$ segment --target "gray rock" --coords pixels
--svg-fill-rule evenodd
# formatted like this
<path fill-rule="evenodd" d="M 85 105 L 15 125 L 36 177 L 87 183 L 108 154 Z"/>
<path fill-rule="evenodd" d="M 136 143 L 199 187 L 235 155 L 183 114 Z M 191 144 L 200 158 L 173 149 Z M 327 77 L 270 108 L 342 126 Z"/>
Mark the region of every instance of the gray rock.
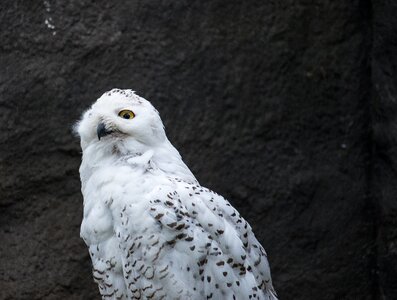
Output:
<path fill-rule="evenodd" d="M 80 147 L 70 128 L 82 112 L 105 91 L 114 87 L 135 89 L 137 93 L 152 101 L 162 115 L 168 134 L 202 184 L 227 197 L 249 221 L 269 254 L 275 288 L 283 299 L 397 299 L 396 166 L 396 53 L 397 5 L 387 1 L 330 1 L 287 0 L 283 1 L 104 1 L 48 1 L 2 1 L 0 13 L 0 115 L 2 127 L 0 142 L 0 299 L 100 299 L 92 277 L 88 251 L 79 236 L 82 207 L 79 176 Z"/>

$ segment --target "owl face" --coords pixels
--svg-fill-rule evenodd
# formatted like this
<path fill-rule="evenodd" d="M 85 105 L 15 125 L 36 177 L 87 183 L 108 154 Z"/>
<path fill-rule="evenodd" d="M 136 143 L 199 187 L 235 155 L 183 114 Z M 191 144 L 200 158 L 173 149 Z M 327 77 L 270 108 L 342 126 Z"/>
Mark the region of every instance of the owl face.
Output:
<path fill-rule="evenodd" d="M 165 136 L 163 125 L 158 113 L 150 102 L 138 96 L 132 90 L 124 90 L 114 89 L 105 93 L 93 104 L 91 108 L 84 113 L 82 119 L 76 126 L 76 130 L 81 139 L 82 146 L 86 146 L 94 143 L 115 143 L 120 142 L 133 141 L 148 145 L 154 145 L 162 141 Z"/>

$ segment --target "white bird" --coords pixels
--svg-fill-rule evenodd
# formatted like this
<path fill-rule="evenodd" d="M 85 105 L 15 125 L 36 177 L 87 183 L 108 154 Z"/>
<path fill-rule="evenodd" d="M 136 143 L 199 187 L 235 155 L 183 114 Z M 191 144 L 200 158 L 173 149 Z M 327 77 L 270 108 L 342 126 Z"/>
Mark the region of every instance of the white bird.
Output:
<path fill-rule="evenodd" d="M 250 226 L 222 196 L 200 185 L 168 139 L 158 112 L 150 103 L 130 90 L 113 89 L 101 96 L 83 116 L 75 128 L 81 139 L 82 157 L 80 172 L 84 202 L 84 215 L 81 226 L 81 235 L 88 247 L 93 266 L 93 275 L 103 299 L 277 299 L 272 283 L 266 252 L 255 237 Z"/>

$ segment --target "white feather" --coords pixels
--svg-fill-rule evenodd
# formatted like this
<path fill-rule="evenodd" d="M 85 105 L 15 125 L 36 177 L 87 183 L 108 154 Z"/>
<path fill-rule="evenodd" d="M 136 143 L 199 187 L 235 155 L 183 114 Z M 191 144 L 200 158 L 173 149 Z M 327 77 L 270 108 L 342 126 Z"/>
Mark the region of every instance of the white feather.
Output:
<path fill-rule="evenodd" d="M 266 254 L 254 235 L 249 225 L 223 197 L 201 186 L 182 160 L 178 152 L 167 139 L 160 117 L 150 103 L 129 90 L 113 90 L 104 94 L 84 115 L 76 127 L 81 139 L 83 154 L 80 170 L 84 200 L 84 216 L 81 227 L 81 235 L 88 246 L 93 265 L 93 276 L 104 299 L 276 299 L 271 280 Z M 97 125 L 102 122 L 111 133 L 99 140 L 97 136 Z M 119 117 L 118 112 L 126 109 L 133 111 L 136 117 L 128 120 Z"/>

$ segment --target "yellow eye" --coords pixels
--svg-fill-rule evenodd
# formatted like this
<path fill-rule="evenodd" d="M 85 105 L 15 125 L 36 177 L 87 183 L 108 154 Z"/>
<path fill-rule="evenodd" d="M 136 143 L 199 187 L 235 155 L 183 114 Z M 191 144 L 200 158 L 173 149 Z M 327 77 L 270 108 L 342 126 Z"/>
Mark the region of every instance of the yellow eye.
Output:
<path fill-rule="evenodd" d="M 132 111 L 128 110 L 123 110 L 119 112 L 118 116 L 120 116 L 122 118 L 127 119 L 131 119 L 135 117 L 135 115 Z"/>

